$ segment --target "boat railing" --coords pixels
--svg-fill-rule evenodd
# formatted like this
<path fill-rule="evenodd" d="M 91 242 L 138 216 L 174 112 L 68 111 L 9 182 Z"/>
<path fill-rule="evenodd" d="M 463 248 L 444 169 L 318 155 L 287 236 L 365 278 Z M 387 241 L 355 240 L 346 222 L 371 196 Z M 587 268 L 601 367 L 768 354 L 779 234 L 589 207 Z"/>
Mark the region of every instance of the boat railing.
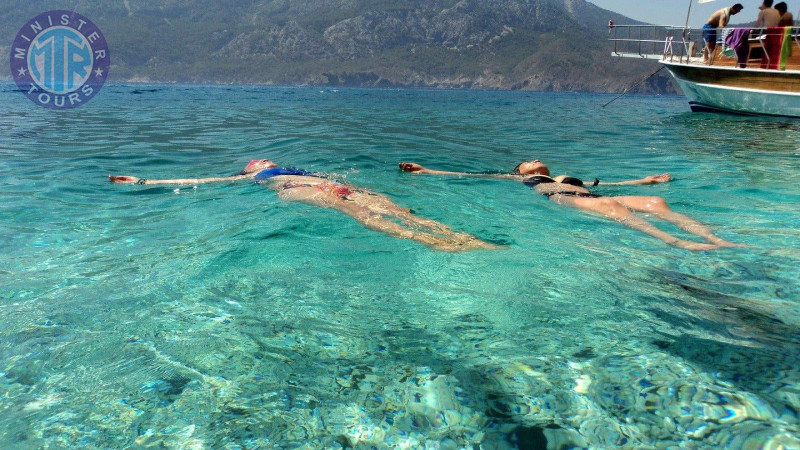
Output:
<path fill-rule="evenodd" d="M 800 54 L 800 27 L 786 27 L 763 29 L 737 28 L 728 27 L 715 30 L 717 38 L 715 51 L 705 59 L 703 53 L 704 43 L 702 29 L 679 26 L 659 25 L 619 25 L 609 22 L 609 41 L 613 43 L 612 56 L 684 63 L 698 63 L 736 67 L 748 66 L 747 61 L 757 60 L 757 67 L 784 70 L 800 70 L 800 61 L 797 57 L 791 58 L 792 53 Z M 734 50 L 725 45 L 725 38 L 736 30 L 748 30 L 739 36 L 744 36 L 744 53 L 741 60 Z M 779 46 L 788 40 L 789 51 L 781 53 L 781 48 L 775 49 L 774 44 Z"/>
<path fill-rule="evenodd" d="M 609 41 L 613 42 L 613 56 L 644 59 L 671 60 L 677 58 L 679 62 L 688 62 L 689 58 L 693 56 L 696 51 L 696 44 L 691 40 L 692 36 L 701 35 L 700 30 L 677 26 L 661 25 L 618 25 L 609 22 Z"/>

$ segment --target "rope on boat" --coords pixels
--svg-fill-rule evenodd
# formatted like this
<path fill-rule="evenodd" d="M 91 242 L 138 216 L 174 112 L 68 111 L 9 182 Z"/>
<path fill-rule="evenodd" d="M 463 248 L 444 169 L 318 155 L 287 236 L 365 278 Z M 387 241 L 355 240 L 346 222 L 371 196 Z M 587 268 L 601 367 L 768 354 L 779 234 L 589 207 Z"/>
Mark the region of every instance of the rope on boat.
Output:
<path fill-rule="evenodd" d="M 636 87 L 648 79 L 652 77 L 662 70 L 666 67 L 662 65 L 659 69 L 642 79 L 630 86 L 624 91 L 619 95 L 608 102 L 601 107 L 604 108 L 613 102 L 627 94 L 630 90 Z"/>

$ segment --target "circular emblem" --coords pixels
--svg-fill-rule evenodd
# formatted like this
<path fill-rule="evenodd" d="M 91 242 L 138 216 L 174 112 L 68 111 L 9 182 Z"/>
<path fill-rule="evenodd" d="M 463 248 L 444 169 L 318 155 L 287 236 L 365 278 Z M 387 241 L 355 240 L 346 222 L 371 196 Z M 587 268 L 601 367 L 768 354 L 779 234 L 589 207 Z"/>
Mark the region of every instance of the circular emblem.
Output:
<path fill-rule="evenodd" d="M 83 15 L 71 11 L 57 10 L 39 14 L 20 29 L 12 44 L 10 58 L 12 75 L 19 89 L 33 102 L 47 108 L 56 109 L 64 109 L 73 108 L 84 104 L 98 93 L 107 78 L 110 64 L 110 55 L 107 42 L 97 26 Z"/>

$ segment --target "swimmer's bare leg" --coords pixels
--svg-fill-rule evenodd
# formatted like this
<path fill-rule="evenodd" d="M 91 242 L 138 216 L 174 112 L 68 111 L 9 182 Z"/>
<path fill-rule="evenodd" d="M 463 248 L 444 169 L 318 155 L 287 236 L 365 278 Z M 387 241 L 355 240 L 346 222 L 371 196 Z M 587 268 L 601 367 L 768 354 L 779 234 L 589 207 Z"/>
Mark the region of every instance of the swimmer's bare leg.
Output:
<path fill-rule="evenodd" d="M 480 249 L 496 249 L 501 248 L 485 242 L 473 236 L 462 233 L 451 233 L 446 236 L 438 235 L 420 231 L 401 225 L 382 216 L 370 213 L 364 213 L 367 211 L 351 211 L 347 207 L 346 209 L 339 209 L 357 220 L 367 228 L 376 231 L 382 232 L 392 236 L 416 241 L 440 250 L 453 252 Z"/>
<path fill-rule="evenodd" d="M 465 233 L 453 231 L 450 227 L 440 222 L 415 215 L 408 209 L 396 206 L 388 215 L 388 216 L 399 220 L 409 227 L 417 229 L 424 232 L 445 237 L 455 242 L 460 242 L 464 245 L 474 245 L 474 241 L 478 240 L 475 236 Z M 487 246 L 481 248 L 491 248 L 498 249 L 503 247 L 496 246 L 480 241 Z"/>
<path fill-rule="evenodd" d="M 616 196 L 612 198 L 635 211 L 649 213 L 663 220 L 667 221 L 676 225 L 685 231 L 703 238 L 708 242 L 723 247 L 742 247 L 743 245 L 730 242 L 715 236 L 711 230 L 706 226 L 695 220 L 685 215 L 675 212 L 671 209 L 663 198 L 655 196 Z"/>
<path fill-rule="evenodd" d="M 375 213 L 372 209 L 357 202 L 342 198 L 335 194 L 321 191 L 313 187 L 296 187 L 279 191 L 278 195 L 282 199 L 290 201 L 298 201 L 324 207 L 336 209 L 354 218 L 367 228 L 376 231 L 382 232 L 394 237 L 413 240 L 437 249 L 447 251 L 464 251 L 476 249 L 494 249 L 498 247 L 480 240 L 467 234 L 450 232 L 450 237 L 437 236 L 433 234 L 417 231 L 386 219 L 383 215 Z"/>
<path fill-rule="evenodd" d="M 394 216 L 406 224 L 406 225 L 419 227 L 428 229 L 435 233 L 451 236 L 456 236 L 464 233 L 456 233 L 450 228 L 448 226 L 434 220 L 420 217 L 409 212 L 407 213 L 395 214 Z"/>
<path fill-rule="evenodd" d="M 689 250 L 710 250 L 719 248 L 721 246 L 714 244 L 700 243 L 684 240 L 676 237 L 657 228 L 648 222 L 632 213 L 633 212 L 621 203 L 616 201 L 611 197 L 594 198 L 565 196 L 556 194 L 549 198 L 559 204 L 576 208 L 585 211 L 597 213 L 631 228 L 657 238 L 670 245 Z"/>
<path fill-rule="evenodd" d="M 349 197 L 360 205 L 368 209 L 375 214 L 388 216 L 396 218 L 409 226 L 427 229 L 433 233 L 453 237 L 458 237 L 462 238 L 469 235 L 455 232 L 446 225 L 434 220 L 414 215 L 410 209 L 399 206 L 386 196 L 372 193 L 368 194 L 361 193 Z"/>

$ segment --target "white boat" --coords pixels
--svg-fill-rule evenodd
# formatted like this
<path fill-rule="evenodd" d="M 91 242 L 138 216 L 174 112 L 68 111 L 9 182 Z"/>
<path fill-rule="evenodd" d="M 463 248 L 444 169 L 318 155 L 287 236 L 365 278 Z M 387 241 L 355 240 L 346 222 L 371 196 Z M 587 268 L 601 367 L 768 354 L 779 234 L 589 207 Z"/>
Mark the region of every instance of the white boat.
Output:
<path fill-rule="evenodd" d="M 672 75 L 689 101 L 691 110 L 740 114 L 800 118 L 800 29 L 792 27 L 739 31 L 742 43 L 739 57 L 720 40 L 714 53 L 706 63 L 703 59 L 702 51 L 704 44 L 701 30 L 675 26 L 637 25 L 616 25 L 609 21 L 610 39 L 614 44 L 613 56 L 631 58 L 658 60 Z M 791 56 L 772 51 L 775 45 L 786 46 L 791 52 Z M 735 28 L 717 29 L 717 36 L 725 36 L 735 32 Z"/>

